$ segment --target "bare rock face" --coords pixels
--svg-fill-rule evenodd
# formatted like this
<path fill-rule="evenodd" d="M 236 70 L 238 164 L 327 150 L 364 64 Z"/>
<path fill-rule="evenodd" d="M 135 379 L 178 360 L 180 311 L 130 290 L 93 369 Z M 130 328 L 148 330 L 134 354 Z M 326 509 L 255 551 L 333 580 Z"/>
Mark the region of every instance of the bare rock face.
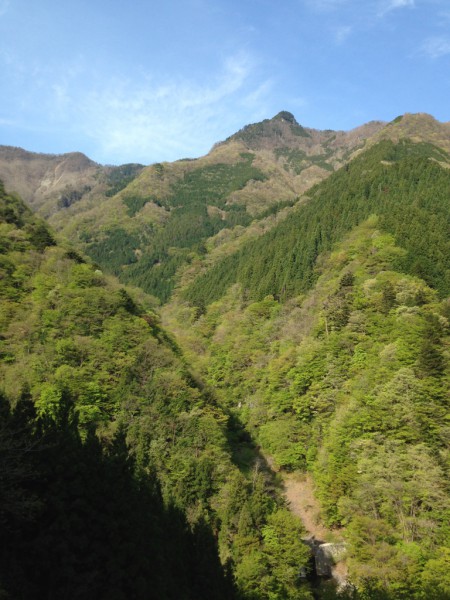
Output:
<path fill-rule="evenodd" d="M 56 197 L 68 188 L 75 189 L 95 186 L 97 173 L 101 167 L 81 153 L 77 152 L 59 155 L 43 154 L 28 152 L 22 149 L 5 146 L 0 146 L 0 178 L 4 183 L 8 192 L 16 192 L 35 210 L 39 209 L 49 198 Z"/>
<path fill-rule="evenodd" d="M 314 551 L 316 570 L 317 575 L 321 577 L 332 577 L 332 570 L 334 565 L 344 559 L 347 551 L 347 547 L 345 543 L 324 543 L 317 546 Z"/>

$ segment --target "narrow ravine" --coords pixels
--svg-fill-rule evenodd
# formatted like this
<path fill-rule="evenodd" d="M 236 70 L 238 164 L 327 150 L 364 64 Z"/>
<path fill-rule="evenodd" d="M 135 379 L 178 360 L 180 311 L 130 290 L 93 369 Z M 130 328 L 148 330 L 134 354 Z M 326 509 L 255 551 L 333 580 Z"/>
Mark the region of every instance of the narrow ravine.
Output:
<path fill-rule="evenodd" d="M 328 541 L 334 534 L 322 524 L 320 518 L 320 505 L 314 494 L 313 482 L 310 474 L 280 473 L 283 481 L 284 495 L 292 512 L 301 519 L 307 533 L 308 537 L 324 541 Z"/>
<path fill-rule="evenodd" d="M 330 530 L 325 526 L 321 520 L 320 513 L 321 509 L 320 504 L 314 492 L 314 484 L 312 478 L 309 474 L 299 473 L 287 473 L 279 472 L 283 483 L 283 494 L 287 501 L 288 507 L 296 516 L 300 518 L 306 531 L 305 540 L 311 547 L 315 556 L 317 550 L 322 543 L 331 543 L 339 547 L 345 543 L 341 531 Z M 331 575 L 338 588 L 346 586 L 348 579 L 348 574 L 345 560 L 339 560 L 331 569 Z"/>

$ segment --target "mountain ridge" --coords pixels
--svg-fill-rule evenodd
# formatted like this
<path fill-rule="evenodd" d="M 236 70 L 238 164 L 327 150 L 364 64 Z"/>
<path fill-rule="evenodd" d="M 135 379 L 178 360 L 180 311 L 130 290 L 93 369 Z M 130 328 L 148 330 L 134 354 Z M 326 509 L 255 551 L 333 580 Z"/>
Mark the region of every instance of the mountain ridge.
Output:
<path fill-rule="evenodd" d="M 279 218 L 288 213 L 290 206 L 307 201 L 308 190 L 334 173 L 367 149 L 384 139 L 400 140 L 413 136 L 413 141 L 437 144 L 446 151 L 450 149 L 450 127 L 425 114 L 401 116 L 389 123 L 372 121 L 348 131 L 317 130 L 301 126 L 290 112 L 282 111 L 270 119 L 248 125 L 226 140 L 217 144 L 203 157 L 143 166 L 132 164 L 115 167 L 104 167 L 77 153 L 65 155 L 37 155 L 19 151 L 22 162 L 18 163 L 17 150 L 2 149 L 4 158 L 10 151 L 16 158 L 15 176 L 0 155 L 0 179 L 4 177 L 8 191 L 15 186 L 38 213 L 46 218 L 55 229 L 83 248 L 99 265 L 128 283 L 137 283 L 164 302 L 171 295 L 180 267 L 202 258 L 211 246 L 232 238 L 235 245 L 249 228 L 270 227 L 270 216 L 280 213 Z M 447 160 L 444 155 L 436 156 L 444 164 Z"/>
<path fill-rule="evenodd" d="M 397 139 L 403 136 L 408 136 L 425 141 L 436 141 L 450 150 L 450 123 L 441 123 L 426 113 L 406 114 L 389 123 L 373 120 L 349 130 L 321 130 L 305 127 L 299 124 L 292 113 L 283 110 L 273 117 L 260 122 L 247 125 L 223 141 L 217 142 L 206 155 L 191 159 L 180 159 L 172 163 L 161 163 L 167 166 L 172 164 L 176 176 L 177 166 L 182 165 L 180 175 L 203 163 L 232 162 L 238 159 L 240 152 L 253 149 L 266 156 L 260 159 L 267 170 L 276 163 L 290 174 L 289 183 L 293 193 L 303 193 L 305 186 L 297 181 L 298 175 L 313 167 L 311 175 L 314 182 L 327 175 L 325 171 L 336 170 L 369 139 L 368 144 L 387 137 Z M 82 196 L 86 194 L 100 197 L 110 191 L 104 180 L 111 174 L 129 165 L 111 166 L 98 164 L 80 152 L 53 154 L 30 152 L 20 147 L 0 146 L 0 177 L 8 192 L 17 192 L 36 210 L 49 217 L 59 210 L 57 204 L 60 195 L 70 188 L 82 188 L 72 190 Z M 141 184 L 135 182 L 130 189 L 131 193 L 143 193 L 142 188 L 152 184 L 152 177 L 145 176 Z M 140 171 L 150 170 L 160 163 L 145 166 L 134 164 L 138 176 Z M 158 188 L 151 191 L 158 196 Z"/>

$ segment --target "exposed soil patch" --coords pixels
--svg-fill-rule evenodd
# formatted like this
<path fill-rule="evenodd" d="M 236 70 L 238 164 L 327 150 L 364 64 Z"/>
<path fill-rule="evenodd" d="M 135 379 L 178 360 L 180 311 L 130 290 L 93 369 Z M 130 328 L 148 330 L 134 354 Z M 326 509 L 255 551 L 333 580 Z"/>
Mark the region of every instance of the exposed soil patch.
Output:
<path fill-rule="evenodd" d="M 329 529 L 321 522 L 320 515 L 320 504 L 314 493 L 314 486 L 312 478 L 309 474 L 294 474 L 280 473 L 282 477 L 284 492 L 290 511 L 301 519 L 306 531 L 305 539 L 308 540 L 308 545 L 320 542 L 335 541 L 333 542 L 342 541 L 338 533 Z M 343 589 L 346 584 L 348 573 L 345 561 L 341 561 L 331 567 L 332 577 L 338 587 Z"/>
<path fill-rule="evenodd" d="M 284 487 L 284 494 L 288 502 L 289 507 L 292 512 L 301 519 L 308 535 L 306 537 L 315 537 L 317 540 L 326 541 L 330 538 L 331 531 L 324 526 L 320 520 L 320 505 L 314 494 L 314 488 L 311 476 L 308 474 L 289 474 L 283 473 L 282 476 Z"/>

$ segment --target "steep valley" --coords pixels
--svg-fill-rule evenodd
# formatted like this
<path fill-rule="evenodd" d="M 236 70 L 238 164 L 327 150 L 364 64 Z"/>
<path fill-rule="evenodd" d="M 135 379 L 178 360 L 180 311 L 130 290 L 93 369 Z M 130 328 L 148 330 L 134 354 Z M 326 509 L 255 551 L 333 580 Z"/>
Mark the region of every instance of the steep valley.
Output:
<path fill-rule="evenodd" d="M 202 158 L 145 166 L 103 167 L 76 153 L 55 157 L 2 147 L 0 154 L 1 204 L 1 409 L 0 448 L 2 462 L 0 596 L 33 599 L 51 588 L 52 597 L 87 598 L 93 581 L 109 597 L 263 600 L 385 599 L 444 600 L 450 597 L 449 499 L 450 255 L 450 128 L 427 115 L 404 115 L 390 123 L 372 122 L 350 132 L 318 131 L 300 126 L 291 114 L 283 111 L 271 119 L 245 127 Z M 337 587 L 333 581 L 312 581 L 310 549 L 301 540 L 312 536 L 345 544 L 346 556 L 338 565 L 349 585 Z M 54 573 L 43 560 L 33 567 L 37 555 L 54 556 Z M 97 549 L 86 553 L 90 522 Z M 22 194 L 33 212 L 14 193 Z M 81 573 L 75 590 L 69 585 Z"/>

